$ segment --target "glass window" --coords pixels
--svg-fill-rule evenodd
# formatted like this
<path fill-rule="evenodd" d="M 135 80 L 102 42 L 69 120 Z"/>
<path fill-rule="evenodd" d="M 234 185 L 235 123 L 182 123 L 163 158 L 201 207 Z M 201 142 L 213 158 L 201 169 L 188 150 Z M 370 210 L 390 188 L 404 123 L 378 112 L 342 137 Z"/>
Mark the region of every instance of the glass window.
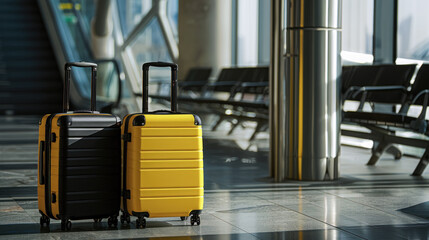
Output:
<path fill-rule="evenodd" d="M 93 18 L 95 8 L 94 1 L 86 1 L 80 0 L 76 1 L 66 0 L 52 0 L 52 3 L 57 6 L 59 11 L 56 13 L 62 21 L 58 22 L 59 27 L 63 29 L 61 37 L 63 37 L 63 41 L 65 48 L 66 61 L 95 61 L 92 56 L 89 35 L 90 37 L 90 24 Z M 113 63 L 108 62 L 98 64 L 97 87 L 97 96 L 99 100 L 106 101 L 113 101 L 117 98 L 118 84 L 118 73 Z M 90 97 L 90 70 L 86 68 L 72 68 L 72 76 L 82 94 L 86 97 Z"/>
<path fill-rule="evenodd" d="M 97 100 L 108 101 L 115 101 L 117 97 L 118 93 L 119 83 L 119 75 L 118 70 L 112 62 L 104 62 L 102 63 L 98 63 L 97 76 L 97 84 L 96 86 Z"/>
<path fill-rule="evenodd" d="M 79 61 L 83 59 L 91 59 L 89 42 L 86 39 L 81 27 L 78 15 L 81 7 L 80 3 L 74 4 L 69 1 L 59 1 L 59 4 L 58 4 L 60 12 L 60 16 L 65 23 L 67 27 L 65 30 L 69 32 L 71 39 L 69 38 L 67 43 L 70 47 L 70 48 L 74 49 L 73 56 L 70 57 L 72 61 Z"/>
<path fill-rule="evenodd" d="M 397 41 L 397 54 L 398 58 L 424 60 L 429 61 L 429 33 L 428 29 L 429 15 L 426 10 L 429 9 L 429 1 L 425 0 L 415 0 L 411 1 L 407 0 L 398 0 L 398 18 Z"/>
<path fill-rule="evenodd" d="M 64 44 L 69 50 L 65 50 L 67 61 L 73 61 L 90 60 L 91 58 L 89 42 L 87 40 L 84 36 L 80 23 L 78 16 L 78 14 L 81 9 L 80 3 L 75 4 L 69 0 L 52 0 L 53 6 L 58 6 L 58 11 L 57 13 L 60 20 L 62 20 L 59 27 L 63 28 L 64 33 L 63 38 Z M 83 96 L 88 97 L 90 96 L 90 81 L 89 74 L 87 74 L 83 68 L 73 68 L 72 72 L 72 76 L 78 83 L 77 85 L 79 90 Z"/>
<path fill-rule="evenodd" d="M 178 0 L 168 0 L 167 7 L 167 16 L 168 18 L 173 31 L 174 36 L 177 42 L 178 40 Z"/>
<path fill-rule="evenodd" d="M 178 0 L 167 0 L 166 12 L 160 13 L 159 10 L 164 10 L 158 1 L 146 0 L 117 0 L 117 7 L 119 14 L 122 32 L 125 40 L 131 32 L 138 28 L 138 34 L 129 41 L 126 46 L 122 46 L 129 54 L 123 55 L 127 60 L 135 62 L 135 66 L 140 66 L 133 72 L 131 81 L 138 84 L 133 86 L 141 85 L 141 67 L 143 63 L 153 61 L 164 61 L 171 62 L 172 60 L 168 48 L 167 43 L 161 27 L 159 18 L 166 15 L 171 27 L 163 26 L 167 31 L 171 30 L 174 37 L 178 40 Z M 150 72 L 151 81 L 160 82 L 169 80 L 170 72 L 165 68 L 153 68 Z M 141 25 L 143 19 L 151 16 L 148 20 L 149 24 Z M 135 75 L 139 77 L 134 78 Z M 136 89 L 134 91 L 140 91 Z"/>
<path fill-rule="evenodd" d="M 372 53 L 373 51 L 373 42 L 374 0 L 344 0 L 342 7 L 342 59 L 345 64 L 369 63 L 373 61 Z"/>
<path fill-rule="evenodd" d="M 149 11 L 152 6 L 152 0 L 118 0 L 118 9 L 122 31 L 124 38 L 126 38 L 133 29 Z"/>
<path fill-rule="evenodd" d="M 259 65 L 269 65 L 270 61 L 270 8 L 271 6 L 270 1 L 259 0 L 259 7 L 258 11 L 259 11 L 258 42 L 258 57 Z"/>
<path fill-rule="evenodd" d="M 258 65 L 258 0 L 238 0 L 237 29 L 237 65 L 241 66 Z"/>
<path fill-rule="evenodd" d="M 171 58 L 168 51 L 164 38 L 161 32 L 161 28 L 157 19 L 153 19 L 149 25 L 145 28 L 131 45 L 130 45 L 134 59 L 139 67 L 143 65 L 144 62 L 160 61 L 171 62 Z M 168 79 L 169 75 L 169 71 L 162 71 L 162 69 L 158 69 L 154 68 L 154 69 L 150 71 L 151 77 L 153 73 L 154 78 L 164 78 Z M 143 71 L 139 71 L 140 75 L 141 76 L 142 72 Z M 139 79 L 141 82 L 141 77 Z"/>
<path fill-rule="evenodd" d="M 79 18 L 83 21 L 81 22 L 83 31 L 88 35 L 86 36 L 90 36 L 91 22 L 92 18 L 94 17 L 95 11 L 95 1 L 90 1 L 78 0 L 74 2 L 76 3 L 74 8 L 77 14 L 81 16 L 81 18 Z"/>

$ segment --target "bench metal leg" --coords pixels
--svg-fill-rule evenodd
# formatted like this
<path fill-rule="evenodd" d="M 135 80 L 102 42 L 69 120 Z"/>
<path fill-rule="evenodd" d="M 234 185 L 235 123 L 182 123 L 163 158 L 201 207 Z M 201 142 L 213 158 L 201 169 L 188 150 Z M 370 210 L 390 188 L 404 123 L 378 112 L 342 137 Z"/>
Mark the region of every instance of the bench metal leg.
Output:
<path fill-rule="evenodd" d="M 397 160 L 401 159 L 402 155 L 402 153 L 400 149 L 397 146 L 393 145 L 386 149 L 386 153 L 393 155 L 394 159 Z M 372 153 L 374 153 L 379 143 L 378 141 L 374 141 L 374 144 L 372 149 Z"/>
<path fill-rule="evenodd" d="M 382 154 L 386 149 L 392 145 L 392 144 L 385 141 L 380 141 L 378 145 L 373 152 L 371 157 L 369 161 L 368 160 L 367 165 L 371 166 L 376 164 L 376 163 L 379 159 Z"/>
<path fill-rule="evenodd" d="M 257 124 L 257 125 L 250 139 L 249 140 L 249 141 L 253 141 L 256 137 L 256 136 L 261 130 L 264 126 L 265 125 L 262 121 L 258 121 Z"/>
<path fill-rule="evenodd" d="M 212 131 L 216 131 L 219 126 L 225 119 L 225 117 L 221 115 L 220 117 L 219 115 L 219 118 L 212 128 Z"/>
<path fill-rule="evenodd" d="M 389 147 L 386 151 L 386 153 L 388 153 L 393 155 L 395 160 L 397 160 L 401 159 L 402 155 L 402 152 L 401 151 L 397 146 L 393 145 Z"/>
<path fill-rule="evenodd" d="M 230 123 L 232 124 L 230 131 L 229 130 L 228 135 L 231 135 L 236 128 L 240 125 L 241 125 L 241 123 L 238 119 L 234 124 L 234 122 Z"/>
<path fill-rule="evenodd" d="M 424 171 L 429 162 L 429 148 L 427 148 L 425 152 L 421 158 L 417 166 L 412 174 L 412 176 L 421 176 L 421 175 Z"/>
<path fill-rule="evenodd" d="M 268 131 L 269 129 L 269 125 L 267 124 L 265 124 L 264 129 L 263 127 L 262 131 Z"/>

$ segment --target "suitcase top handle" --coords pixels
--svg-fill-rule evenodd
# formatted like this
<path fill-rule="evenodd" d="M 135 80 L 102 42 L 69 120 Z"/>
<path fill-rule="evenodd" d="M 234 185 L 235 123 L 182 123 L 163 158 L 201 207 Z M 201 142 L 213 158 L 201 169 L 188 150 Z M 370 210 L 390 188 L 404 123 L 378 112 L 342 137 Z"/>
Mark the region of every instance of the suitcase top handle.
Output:
<path fill-rule="evenodd" d="M 73 67 L 90 67 L 92 72 L 91 75 L 91 102 L 90 111 L 95 113 L 96 109 L 96 84 L 97 68 L 97 64 L 88 62 L 67 62 L 65 65 L 65 83 L 63 87 L 63 112 L 67 113 L 69 109 L 69 91 L 70 87 L 71 69 Z"/>
<path fill-rule="evenodd" d="M 149 77 L 148 73 L 149 71 L 149 67 L 153 66 L 154 67 L 170 67 L 171 69 L 171 93 L 170 97 L 171 107 L 171 112 L 175 112 L 174 113 L 178 111 L 177 96 L 177 87 L 178 89 L 177 82 L 177 72 L 178 68 L 177 64 L 173 63 L 161 62 L 147 62 L 149 63 L 144 63 L 142 67 L 143 73 L 143 93 L 142 91 L 143 98 L 142 96 L 143 102 L 142 104 L 143 108 L 143 113 L 148 113 L 148 83 Z"/>

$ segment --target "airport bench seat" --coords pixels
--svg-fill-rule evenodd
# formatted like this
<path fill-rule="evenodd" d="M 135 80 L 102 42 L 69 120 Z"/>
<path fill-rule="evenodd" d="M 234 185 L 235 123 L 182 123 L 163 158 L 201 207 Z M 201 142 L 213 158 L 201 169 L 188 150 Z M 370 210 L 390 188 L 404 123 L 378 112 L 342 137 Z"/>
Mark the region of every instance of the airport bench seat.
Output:
<path fill-rule="evenodd" d="M 401 104 L 405 101 L 406 89 L 410 86 L 410 82 L 416 67 L 415 63 L 410 65 L 374 65 L 352 66 L 343 66 L 342 83 L 341 93 L 342 92 L 343 103 L 347 100 L 352 100 L 360 102 L 358 110 L 362 110 L 365 103 L 368 102 L 380 104 Z"/>
<path fill-rule="evenodd" d="M 388 126 L 406 129 L 412 131 L 423 134 L 428 135 L 428 134 L 425 130 L 425 124 L 427 127 L 427 121 L 421 121 L 417 118 L 404 115 L 400 114 L 396 114 L 367 112 L 345 112 L 343 118 L 346 122 L 351 122 L 368 125 L 367 124 Z"/>
<path fill-rule="evenodd" d="M 385 86 L 379 89 L 375 88 L 370 88 L 364 89 L 357 87 L 360 91 L 373 92 L 378 92 L 379 95 L 383 95 L 383 99 L 392 104 L 401 104 L 401 109 L 397 112 L 365 112 L 360 108 L 356 111 L 343 111 L 343 123 L 355 123 L 370 130 L 372 132 L 360 132 L 348 130 L 341 130 L 342 135 L 360 138 L 369 139 L 378 142 L 374 149 L 371 157 L 367 164 L 372 165 L 376 164 L 382 153 L 394 144 L 406 145 L 426 149 L 412 175 L 416 176 L 420 176 L 423 172 L 429 160 L 429 140 L 417 138 L 397 136 L 396 132 L 411 132 L 426 136 L 429 136 L 429 132 L 427 127 L 429 122 L 426 118 L 426 112 L 429 99 L 429 64 L 423 64 L 419 69 L 414 82 L 409 91 L 404 91 L 401 87 L 395 86 Z M 422 110 L 417 117 L 407 115 L 410 106 L 421 106 Z M 385 92 L 390 90 L 400 90 L 402 95 L 400 99 L 393 97 Z"/>
<path fill-rule="evenodd" d="M 342 74 L 342 103 L 343 109 L 349 100 L 358 101 L 359 105 L 356 111 L 362 112 L 365 104 L 369 104 L 372 112 L 396 113 L 397 106 L 402 106 L 407 99 L 407 89 L 410 85 L 410 81 L 416 68 L 416 64 L 404 65 L 385 64 L 383 65 L 371 65 L 349 66 L 344 66 Z M 392 153 L 397 160 L 402 157 L 402 152 L 395 146 L 391 146 L 387 152 Z M 351 121 L 347 118 L 343 119 L 342 123 L 347 124 L 357 124 Z M 407 106 L 404 105 L 399 112 L 403 113 L 407 111 Z M 374 147 L 378 144 L 375 142 Z"/>
<path fill-rule="evenodd" d="M 267 100 L 268 88 L 268 67 L 236 67 L 234 68 L 226 68 L 222 69 L 216 81 L 205 84 L 200 95 L 198 97 L 180 94 L 178 98 L 179 102 L 183 103 L 182 106 L 188 105 L 198 112 L 210 113 L 219 116 L 219 118 L 212 128 L 214 131 L 224 120 L 234 122 L 229 134 L 243 121 L 256 121 L 260 125 L 264 125 L 268 126 L 268 104 Z M 149 95 L 154 99 L 169 100 L 169 96 L 155 95 Z M 257 127 L 254 134 L 252 136 L 252 140 L 257 131 L 261 131 L 262 127 Z M 223 98 L 218 97 L 219 94 L 223 94 Z"/>
<path fill-rule="evenodd" d="M 210 67 L 192 67 L 188 72 L 186 76 L 183 81 L 179 81 L 179 86 L 180 90 L 183 90 L 188 91 L 186 90 L 195 91 L 201 91 L 204 86 L 208 83 L 212 70 Z"/>

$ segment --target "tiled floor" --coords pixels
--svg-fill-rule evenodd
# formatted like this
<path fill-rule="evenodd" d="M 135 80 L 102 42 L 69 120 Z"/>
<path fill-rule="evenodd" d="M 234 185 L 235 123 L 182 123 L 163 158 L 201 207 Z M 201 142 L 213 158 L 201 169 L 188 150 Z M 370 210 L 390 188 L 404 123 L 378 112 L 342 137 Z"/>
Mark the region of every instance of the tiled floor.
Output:
<path fill-rule="evenodd" d="M 226 136 L 226 132 L 219 131 L 215 132 L 205 131 L 205 206 L 200 226 L 190 226 L 189 222 L 183 222 L 176 218 L 160 219 L 148 219 L 147 229 L 135 229 L 134 221 L 129 227 L 119 225 L 118 229 L 109 229 L 105 221 L 96 225 L 91 221 L 73 221 L 73 229 L 69 232 L 61 232 L 59 222 L 52 220 L 50 229 L 40 229 L 36 190 L 37 172 L 37 118 L 11 119 L 3 117 L 0 121 L 0 239 L 156 239 L 166 237 L 170 239 L 429 239 L 429 220 L 405 213 L 399 210 L 429 201 L 429 170 L 421 177 L 409 176 L 419 160 L 413 158 L 405 157 L 398 161 L 385 154 L 376 166 L 368 168 L 365 164 L 369 157 L 369 150 L 343 146 L 340 160 L 341 180 L 332 182 L 304 182 L 290 181 L 278 184 L 273 183 L 267 176 L 268 170 L 268 156 L 266 140 L 262 139 L 249 145 L 246 139 L 251 133 L 240 129 L 236 131 L 233 137 Z"/>

